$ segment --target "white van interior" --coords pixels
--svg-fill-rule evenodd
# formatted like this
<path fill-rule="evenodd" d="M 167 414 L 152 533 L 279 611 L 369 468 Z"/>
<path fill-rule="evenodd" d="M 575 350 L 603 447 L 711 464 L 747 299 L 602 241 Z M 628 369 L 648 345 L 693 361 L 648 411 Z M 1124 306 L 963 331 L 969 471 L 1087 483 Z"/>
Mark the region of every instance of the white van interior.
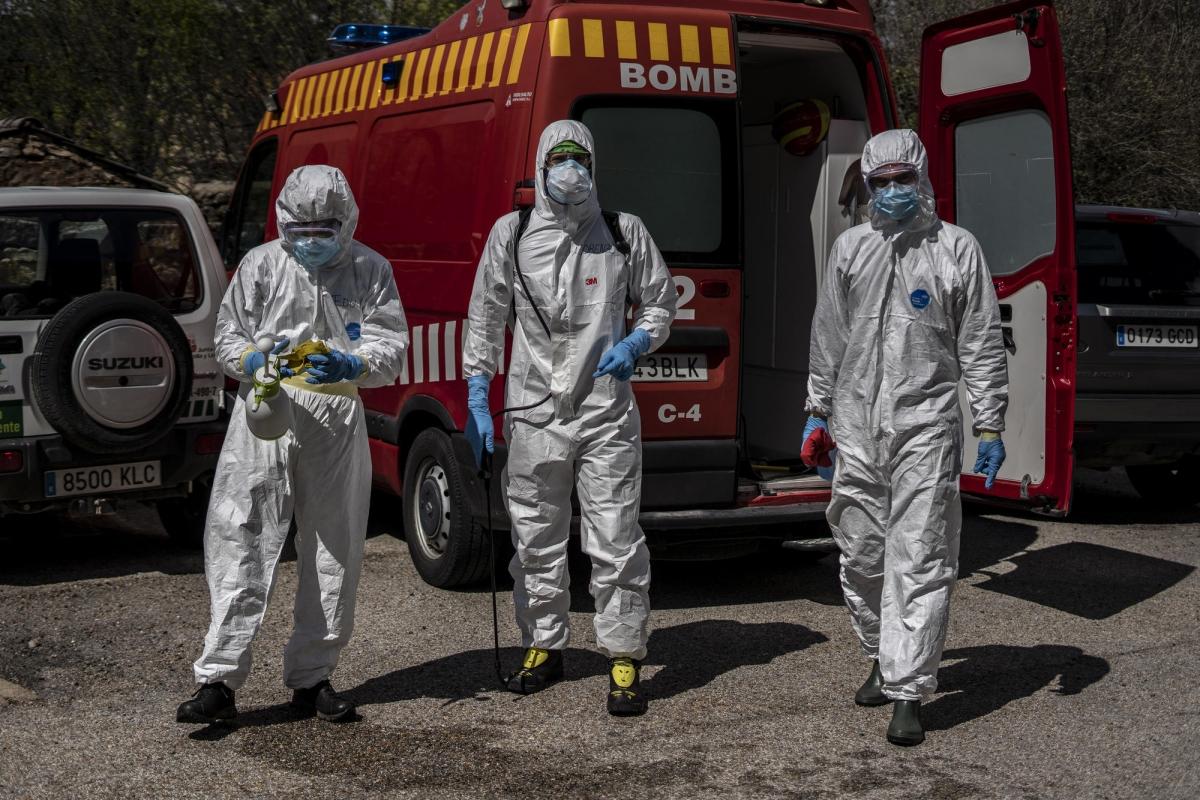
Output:
<path fill-rule="evenodd" d="M 783 420 L 804 420 L 811 322 L 826 257 L 836 237 L 861 219 L 853 204 L 838 204 L 848 170 L 855 167 L 870 133 L 859 72 L 843 48 L 835 42 L 810 36 L 742 31 L 738 36 L 742 151 L 744 271 L 742 427 L 745 450 L 757 476 L 778 489 L 825 485 L 799 462 L 803 425 L 779 423 Z M 772 137 L 772 123 L 778 111 L 797 101 L 810 98 L 822 100 L 829 107 L 831 119 L 827 136 L 809 155 L 790 154 Z"/>

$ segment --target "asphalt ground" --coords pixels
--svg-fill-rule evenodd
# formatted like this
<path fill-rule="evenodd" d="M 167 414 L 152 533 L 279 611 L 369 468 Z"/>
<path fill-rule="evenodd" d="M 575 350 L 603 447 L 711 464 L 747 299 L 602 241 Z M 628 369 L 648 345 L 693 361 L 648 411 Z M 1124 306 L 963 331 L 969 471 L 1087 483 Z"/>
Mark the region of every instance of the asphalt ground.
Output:
<path fill-rule="evenodd" d="M 605 662 L 593 649 L 585 561 L 574 563 L 573 640 L 564 683 L 526 699 L 495 690 L 488 591 L 439 591 L 420 582 L 398 537 L 398 505 L 376 498 L 353 639 L 343 656 L 334 684 L 360 705 L 360 721 L 338 725 L 292 715 L 281 679 L 281 652 L 289 630 L 296 564 L 284 563 L 233 727 L 176 725 L 174 707 L 192 692 L 191 668 L 207 624 L 208 602 L 200 555 L 170 546 L 151 512 L 84 522 L 44 517 L 0 526 L 0 798 L 403 797 L 472 798 L 1194 798 L 1200 795 L 1200 690 L 1195 679 L 1200 636 L 1200 510 L 1165 513 L 1139 501 L 1119 474 L 1085 473 L 1068 522 L 968 508 L 960 574 L 938 696 L 923 708 L 928 741 L 908 750 L 885 743 L 888 708 L 859 709 L 851 696 L 867 673 L 840 597 L 834 557 L 809 565 L 779 555 L 709 563 L 655 563 L 651 649 L 643 676 L 652 707 L 642 719 L 613 719 L 604 713 Z M 501 596 L 505 668 L 519 658 L 510 598 Z"/>

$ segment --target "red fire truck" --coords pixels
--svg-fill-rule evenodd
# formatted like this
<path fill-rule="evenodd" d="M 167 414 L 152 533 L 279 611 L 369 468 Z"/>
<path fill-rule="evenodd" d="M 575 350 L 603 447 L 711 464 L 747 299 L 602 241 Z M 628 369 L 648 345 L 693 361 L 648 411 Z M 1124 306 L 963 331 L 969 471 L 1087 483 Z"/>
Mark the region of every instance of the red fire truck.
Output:
<path fill-rule="evenodd" d="M 415 563 L 425 580 L 442 587 L 469 582 L 487 574 L 486 504 L 461 432 L 467 416 L 460 355 L 466 313 L 480 250 L 497 217 L 533 202 L 535 144 L 546 123 L 570 116 L 588 124 L 597 141 L 597 185 L 604 208 L 640 214 L 663 251 L 677 283 L 679 312 L 667 345 L 642 361 L 635 379 L 645 438 L 642 522 L 654 547 L 686 546 L 691 553 L 735 552 L 795 536 L 796 522 L 822 517 L 830 485 L 799 464 L 810 325 L 822 266 L 835 237 L 856 220 L 839 198 L 868 137 L 899 124 L 894 94 L 867 0 L 656 0 L 644 3 L 552 0 L 473 0 L 432 31 L 345 25 L 332 38 L 358 50 L 289 74 L 268 101 L 229 211 L 222 247 L 231 266 L 250 248 L 275 235 L 272 201 L 288 173 L 302 164 L 334 164 L 347 174 L 362 210 L 356 237 L 391 260 L 413 335 L 407 366 L 397 386 L 364 392 L 377 484 L 403 497 L 405 531 Z M 1071 172 L 1059 30 L 1051 3 L 1025 0 L 942 23 L 926 30 L 921 63 L 920 133 L 929 150 L 940 216 L 970 229 L 984 246 L 999 294 L 1012 384 L 1006 436 L 1008 458 L 991 499 L 1064 514 L 1070 499 L 1075 360 L 1074 256 Z M 780 146 L 770 132 L 776 112 L 799 99 L 821 99 L 830 110 L 829 132 L 813 152 L 797 157 Z M 983 494 L 980 477 L 962 477 L 966 492 Z M 966 452 L 975 452 L 967 413 Z"/>

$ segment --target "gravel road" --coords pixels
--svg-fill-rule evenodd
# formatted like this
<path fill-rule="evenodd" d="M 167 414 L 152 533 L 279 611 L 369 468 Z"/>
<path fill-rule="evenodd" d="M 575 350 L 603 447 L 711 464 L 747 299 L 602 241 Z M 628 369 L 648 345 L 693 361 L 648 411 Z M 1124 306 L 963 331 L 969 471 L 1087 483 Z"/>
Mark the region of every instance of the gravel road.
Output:
<path fill-rule="evenodd" d="M 930 738 L 918 748 L 898 749 L 883 740 L 889 710 L 855 708 L 851 696 L 867 672 L 842 605 L 833 557 L 809 565 L 776 556 L 707 563 L 655 563 L 653 632 L 644 680 L 653 702 L 645 718 L 618 721 L 604 714 L 605 663 L 592 647 L 586 563 L 574 563 L 573 643 L 566 655 L 567 680 L 540 695 L 520 698 L 495 690 L 488 591 L 440 592 L 421 583 L 407 556 L 395 502 L 377 497 L 359 601 L 357 628 L 334 683 L 360 705 L 361 721 L 340 726 L 291 716 L 280 675 L 295 580 L 294 562 L 284 563 L 235 726 L 206 728 L 175 724 L 174 707 L 192 692 L 190 667 L 208 622 L 201 556 L 170 546 L 151 512 L 85 522 L 41 517 L 0 528 L 0 798 L 402 797 L 473 798 L 1194 798 L 1200 795 L 1200 690 L 1194 677 L 1200 649 L 1200 510 L 1165 513 L 1139 501 L 1120 475 L 1085 474 L 1068 522 L 969 508 L 940 692 L 923 710 Z M 501 596 L 505 668 L 519 655 L 510 598 Z"/>

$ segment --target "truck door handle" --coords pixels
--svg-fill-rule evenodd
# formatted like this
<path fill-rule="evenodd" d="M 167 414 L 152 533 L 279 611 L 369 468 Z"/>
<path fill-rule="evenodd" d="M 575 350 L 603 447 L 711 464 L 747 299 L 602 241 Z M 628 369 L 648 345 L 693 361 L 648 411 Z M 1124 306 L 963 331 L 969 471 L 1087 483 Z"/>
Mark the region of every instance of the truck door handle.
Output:
<path fill-rule="evenodd" d="M 1003 341 L 1005 349 L 1012 355 L 1016 355 L 1017 349 L 1012 326 L 1002 326 Z"/>

